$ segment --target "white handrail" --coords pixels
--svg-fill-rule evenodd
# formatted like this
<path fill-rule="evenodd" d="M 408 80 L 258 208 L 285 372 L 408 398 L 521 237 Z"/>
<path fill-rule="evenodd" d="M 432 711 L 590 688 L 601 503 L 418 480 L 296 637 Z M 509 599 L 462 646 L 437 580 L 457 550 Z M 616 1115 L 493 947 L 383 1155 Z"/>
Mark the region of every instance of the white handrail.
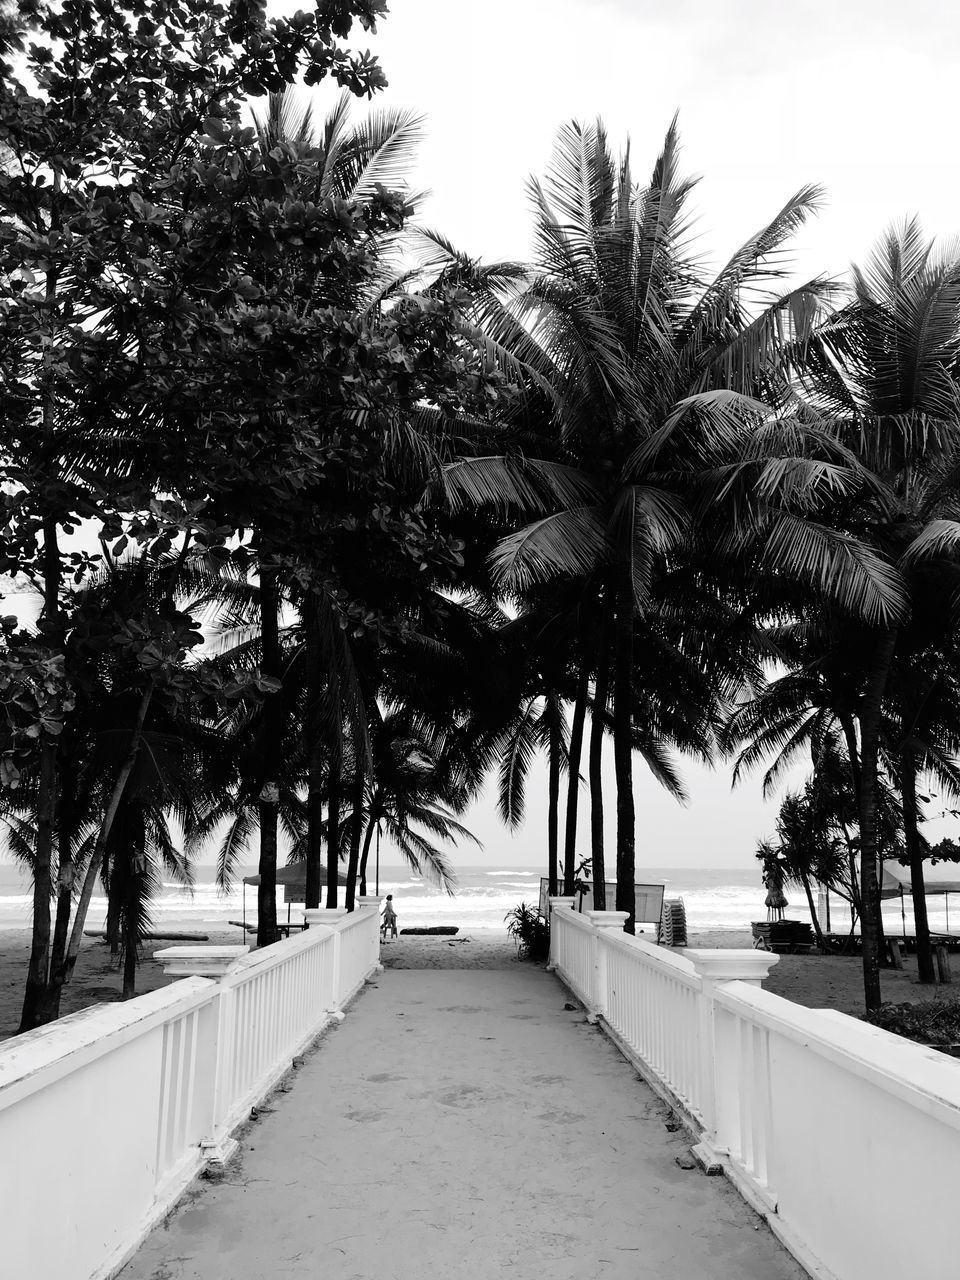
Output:
<path fill-rule="evenodd" d="M 229 1133 L 289 1068 L 292 1060 L 330 1023 L 379 964 L 378 912 L 366 908 L 237 960 L 218 982 L 191 976 L 124 1003 L 93 1007 L 0 1045 L 0 1163 L 16 1176 L 3 1178 L 0 1219 L 4 1275 L 69 1280 L 103 1280 L 115 1274 L 206 1162 L 224 1158 L 234 1144 Z M 49 1229 L 49 1205 L 57 1205 L 57 1230 Z"/>
<path fill-rule="evenodd" d="M 552 918 L 551 959 L 558 973 L 663 1097 L 682 1112 L 699 1141 L 693 1149 L 703 1164 L 721 1168 L 811 1274 L 831 1280 L 899 1280 L 904 1275 L 941 1275 L 945 1259 L 960 1257 L 960 1221 L 954 1207 L 956 1170 L 960 1165 L 960 1064 L 948 1057 L 831 1010 L 809 1010 L 758 988 L 776 957 L 764 952 L 690 948 L 679 954 L 620 933 L 602 918 L 574 923 L 561 909 Z"/>

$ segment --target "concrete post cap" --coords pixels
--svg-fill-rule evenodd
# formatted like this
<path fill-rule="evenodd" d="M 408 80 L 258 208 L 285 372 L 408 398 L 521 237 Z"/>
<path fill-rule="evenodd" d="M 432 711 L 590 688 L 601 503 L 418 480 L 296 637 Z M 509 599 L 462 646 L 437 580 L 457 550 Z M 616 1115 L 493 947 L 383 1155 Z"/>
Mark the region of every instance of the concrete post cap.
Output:
<path fill-rule="evenodd" d="M 381 896 L 375 895 L 366 895 L 364 896 L 358 896 L 356 900 L 358 906 L 363 907 L 378 907 L 382 900 Z"/>
<path fill-rule="evenodd" d="M 590 910 L 585 913 L 594 927 L 614 929 L 622 929 L 623 925 L 627 919 L 629 913 L 625 911 L 607 910 Z"/>
<path fill-rule="evenodd" d="M 164 973 L 185 977 L 189 976 L 218 977 L 223 976 L 237 960 L 250 951 L 249 944 L 221 946 L 181 946 L 165 948 L 153 953 L 153 958 L 162 964 Z"/>
<path fill-rule="evenodd" d="M 715 982 L 739 980 L 759 984 L 768 974 L 771 968 L 779 962 L 779 956 L 774 953 L 758 950 L 711 948 L 685 948 L 680 952 L 691 961 L 700 976 Z"/>
<path fill-rule="evenodd" d="M 304 920 L 309 925 L 328 925 L 333 923 L 338 919 L 345 917 L 348 913 L 345 907 L 335 908 L 316 908 L 304 910 Z"/>
<path fill-rule="evenodd" d="M 575 902 L 575 897 L 568 897 L 558 896 L 548 898 L 551 908 L 558 909 L 566 907 L 572 908 Z"/>

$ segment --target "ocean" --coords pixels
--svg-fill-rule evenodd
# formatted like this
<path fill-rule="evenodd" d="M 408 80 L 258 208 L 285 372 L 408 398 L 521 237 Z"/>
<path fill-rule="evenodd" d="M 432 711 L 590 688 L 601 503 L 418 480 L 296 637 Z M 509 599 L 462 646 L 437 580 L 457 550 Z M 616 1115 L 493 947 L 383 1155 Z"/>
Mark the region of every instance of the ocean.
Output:
<path fill-rule="evenodd" d="M 505 914 L 521 902 L 537 905 L 542 867 L 504 867 L 475 865 L 457 868 L 458 892 L 451 898 L 405 867 L 383 866 L 380 871 L 380 894 L 392 893 L 400 927 L 458 924 L 463 931 L 481 928 L 503 930 Z M 645 867 L 638 870 L 638 880 L 665 884 L 666 897 L 683 899 L 689 931 L 749 929 L 751 921 L 765 920 L 764 891 L 756 868 L 701 869 Z M 216 889 L 214 867 L 199 866 L 192 892 L 175 883 L 166 883 L 153 911 L 156 925 L 172 920 L 193 930 L 206 926 L 224 927 L 228 920 L 241 920 L 244 913 L 244 887 L 238 882 L 225 896 Z M 29 927 L 31 916 L 29 880 L 13 865 L 0 864 L 0 928 Z M 955 930 L 960 923 L 960 902 L 945 903 L 943 898 L 929 898 L 928 907 L 931 929 L 948 932 L 950 914 Z M 803 892 L 788 889 L 790 919 L 810 919 Z M 902 925 L 899 900 L 884 902 L 884 917 L 889 932 L 900 933 Z M 840 900 L 832 897 L 832 922 L 836 932 L 849 928 L 849 912 Z M 87 923 L 95 928 L 101 925 L 106 911 L 106 899 L 94 896 Z M 256 887 L 246 886 L 246 918 L 256 917 Z M 909 897 L 906 901 L 906 930 L 914 931 Z M 285 918 L 288 909 L 278 894 L 278 909 Z M 242 874 L 254 874 L 257 868 L 249 866 Z"/>

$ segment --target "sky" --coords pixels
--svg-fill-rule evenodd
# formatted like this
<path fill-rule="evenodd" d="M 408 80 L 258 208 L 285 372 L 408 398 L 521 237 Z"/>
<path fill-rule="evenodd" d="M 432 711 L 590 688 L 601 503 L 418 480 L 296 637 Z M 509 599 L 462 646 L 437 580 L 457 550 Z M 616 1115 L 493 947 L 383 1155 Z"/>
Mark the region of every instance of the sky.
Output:
<path fill-rule="evenodd" d="M 440 230 L 464 251 L 488 261 L 527 257 L 531 239 L 525 179 L 547 167 L 556 130 L 565 120 L 603 118 L 615 148 L 630 142 L 635 175 L 649 172 L 673 114 L 678 111 L 684 168 L 702 179 L 693 197 L 701 253 L 718 266 L 806 183 L 821 183 L 827 190 L 820 216 L 797 237 L 796 278 L 844 274 L 892 221 L 917 213 L 928 232 L 947 239 L 960 232 L 960 169 L 956 156 L 956 87 L 960 45 L 960 8 L 933 0 L 578 0 L 393 0 L 390 14 L 371 38 L 358 29 L 351 44 L 377 52 L 391 84 L 373 105 L 409 108 L 426 115 L 426 137 L 411 173 L 411 188 L 431 191 L 417 221 Z M 691 802 L 683 808 L 666 796 L 637 762 L 637 864 L 718 867 L 749 866 L 758 840 L 772 832 L 777 804 L 763 804 L 758 777 L 731 791 L 729 769 L 683 765 Z M 484 860 L 493 865 L 544 864 L 546 855 L 546 780 L 540 768 L 530 780 L 527 822 L 517 834 L 504 831 L 489 795 L 466 816 L 466 823 L 484 842 L 483 854 L 466 845 L 454 858 L 461 866 Z M 608 848 L 613 856 L 613 774 L 607 788 Z M 325 85 L 315 92 L 318 109 L 328 109 L 337 90 Z M 933 836 L 957 832 L 955 823 L 930 825 Z M 271 12 L 292 12 L 298 4 L 275 0 Z"/>

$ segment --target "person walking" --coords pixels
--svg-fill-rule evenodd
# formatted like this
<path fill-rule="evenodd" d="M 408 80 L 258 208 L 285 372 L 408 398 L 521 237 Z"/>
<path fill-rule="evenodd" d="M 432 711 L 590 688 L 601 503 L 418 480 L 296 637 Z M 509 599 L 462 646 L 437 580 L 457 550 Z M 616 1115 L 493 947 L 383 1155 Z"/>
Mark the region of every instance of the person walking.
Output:
<path fill-rule="evenodd" d="M 397 917 L 393 903 L 392 894 L 387 894 L 383 914 L 381 929 L 381 937 L 385 940 L 389 937 L 398 938 L 397 921 Z"/>

